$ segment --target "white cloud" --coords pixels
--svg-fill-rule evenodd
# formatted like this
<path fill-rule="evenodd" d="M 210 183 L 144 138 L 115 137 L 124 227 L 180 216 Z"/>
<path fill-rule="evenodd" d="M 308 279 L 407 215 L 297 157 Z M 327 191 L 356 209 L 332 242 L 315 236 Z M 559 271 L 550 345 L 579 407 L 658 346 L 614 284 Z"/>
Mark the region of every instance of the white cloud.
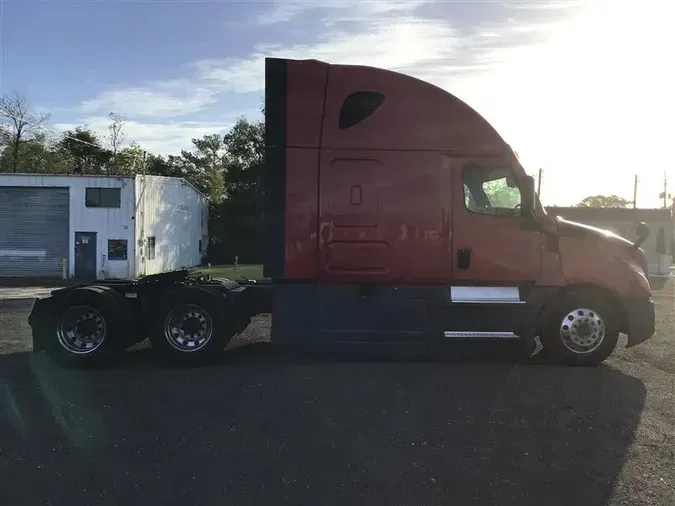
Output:
<path fill-rule="evenodd" d="M 328 0 L 321 1 L 314 0 L 276 0 L 270 10 L 266 10 L 256 18 L 259 25 L 269 25 L 288 22 L 301 15 L 318 11 L 324 13 L 330 12 L 331 20 L 336 21 L 354 19 L 368 19 L 369 17 L 395 13 L 411 13 L 422 5 L 429 2 L 429 0 Z"/>
<path fill-rule="evenodd" d="M 264 56 L 299 59 L 316 59 L 337 64 L 368 64 L 394 70 L 421 68 L 431 63 L 451 68 L 451 59 L 461 45 L 461 40 L 454 28 L 446 23 L 413 18 L 403 18 L 396 21 L 381 21 L 369 23 L 368 29 L 358 33 L 342 32 L 332 33 L 314 44 L 300 44 L 286 47 L 279 45 L 259 46 L 254 53 L 246 59 L 235 61 L 203 61 L 198 64 L 202 77 L 206 82 L 213 83 L 217 82 L 220 88 L 228 91 L 245 92 L 263 91 L 264 85 Z"/>
<path fill-rule="evenodd" d="M 557 11 L 576 8 L 582 5 L 582 1 L 578 0 L 561 0 L 545 2 L 547 1 L 528 2 L 521 0 L 514 0 L 514 1 L 503 4 L 506 8 L 517 10 L 534 10 Z"/>
<path fill-rule="evenodd" d="M 264 85 L 264 57 L 310 58 L 335 63 L 371 65 L 405 72 L 443 87 L 469 103 L 489 120 L 532 169 L 544 167 L 544 200 L 569 205 L 589 193 L 611 192 L 626 195 L 637 167 L 649 167 L 652 172 L 675 166 L 675 161 L 666 147 L 670 142 L 665 121 L 675 113 L 672 91 L 675 84 L 666 64 L 668 47 L 675 47 L 665 7 L 654 0 L 648 9 L 635 0 L 618 3 L 608 0 L 585 2 L 513 2 L 501 5 L 510 9 L 507 19 L 483 18 L 471 27 L 454 25 L 451 18 L 424 18 L 419 8 L 424 2 L 364 2 L 329 0 L 323 3 L 295 0 L 279 3 L 257 20 L 265 24 L 288 22 L 312 12 L 314 25 L 328 26 L 313 42 L 291 45 L 277 44 L 257 45 L 246 58 L 196 62 L 189 77 L 122 90 L 112 90 L 82 105 L 88 115 L 103 118 L 111 109 L 129 116 L 127 136 L 153 151 L 175 153 L 190 144 L 190 138 L 227 128 L 229 120 L 214 124 L 180 122 L 179 117 L 209 108 L 227 109 L 220 101 L 224 93 L 261 93 Z M 612 170 L 611 178 L 602 172 Z"/>
<path fill-rule="evenodd" d="M 148 117 L 159 117 L 180 116 L 198 111 L 215 101 L 215 91 L 204 87 L 193 87 L 190 83 L 186 83 L 183 89 L 179 89 L 172 92 L 163 90 L 167 84 L 157 83 L 154 88 L 150 87 L 105 91 L 95 98 L 82 103 L 79 110 L 83 113 L 88 114 L 107 111 L 125 115 Z"/>
<path fill-rule="evenodd" d="M 150 149 L 162 152 L 176 152 L 189 145 L 190 138 L 213 131 L 213 126 L 206 124 L 190 124 L 178 120 L 208 108 L 221 110 L 225 107 L 218 102 L 225 93 L 262 93 L 264 86 L 264 57 L 269 56 L 304 59 L 316 59 L 339 64 L 365 64 L 409 73 L 424 78 L 438 79 L 486 70 L 490 61 L 470 61 L 466 54 L 473 46 L 490 47 L 491 41 L 478 44 L 476 36 L 463 34 L 450 23 L 441 19 L 430 20 L 415 15 L 415 11 L 426 2 L 418 0 L 405 2 L 393 0 L 366 2 L 331 0 L 326 3 L 292 1 L 276 5 L 276 9 L 287 9 L 296 16 L 307 10 L 328 9 L 330 15 L 321 20 L 329 19 L 341 28 L 328 30 L 312 43 L 289 45 L 276 44 L 258 45 L 245 59 L 203 60 L 191 65 L 192 75 L 183 78 L 156 82 L 125 89 L 110 90 L 82 103 L 79 109 L 94 130 L 107 133 L 107 114 L 112 111 L 127 116 L 127 139 L 133 139 Z M 504 31 L 497 25 L 492 28 L 500 41 L 504 39 Z"/>
<path fill-rule="evenodd" d="M 332 28 L 324 30 L 313 42 L 291 45 L 275 44 L 257 45 L 245 59 L 204 60 L 187 67 L 192 72 L 183 78 L 145 84 L 125 89 L 108 90 L 81 104 L 79 112 L 86 117 L 104 118 L 112 111 L 128 117 L 127 139 L 150 143 L 146 148 L 166 152 L 189 145 L 189 139 L 197 135 L 194 125 L 179 120 L 207 110 L 224 110 L 223 95 L 229 93 L 262 93 L 264 86 L 264 57 L 269 56 L 302 59 L 316 59 L 338 64 L 365 64 L 408 73 L 436 82 L 487 72 L 501 54 L 492 52 L 505 41 L 519 41 L 538 36 L 549 28 L 533 29 L 531 25 L 515 22 L 484 24 L 480 30 L 460 30 L 447 20 L 441 18 L 429 19 L 419 16 L 419 8 L 428 2 L 421 0 L 383 0 L 379 1 L 331 0 L 322 3 L 303 0 L 276 2 L 266 18 L 257 21 L 266 23 L 287 21 L 310 11 L 315 15 L 314 23 L 331 21 Z M 488 32 L 494 37 L 484 37 Z"/>
<path fill-rule="evenodd" d="M 662 148 L 668 144 L 668 118 L 675 114 L 675 104 L 671 90 L 675 87 L 675 79 L 666 64 L 668 48 L 675 46 L 673 31 L 666 28 L 668 16 L 655 0 L 651 9 L 636 2 L 613 2 L 599 0 L 589 4 L 553 28 L 537 44 L 496 46 L 472 59 L 488 63 L 489 72 L 464 75 L 460 79 L 436 76 L 436 83 L 460 96 L 482 113 L 519 152 L 532 171 L 541 166 L 544 170 L 543 201 L 572 205 L 589 193 L 614 193 L 631 198 L 633 175 L 639 172 L 641 181 L 639 205 L 655 205 L 664 170 L 675 166 L 675 159 L 670 151 Z"/>

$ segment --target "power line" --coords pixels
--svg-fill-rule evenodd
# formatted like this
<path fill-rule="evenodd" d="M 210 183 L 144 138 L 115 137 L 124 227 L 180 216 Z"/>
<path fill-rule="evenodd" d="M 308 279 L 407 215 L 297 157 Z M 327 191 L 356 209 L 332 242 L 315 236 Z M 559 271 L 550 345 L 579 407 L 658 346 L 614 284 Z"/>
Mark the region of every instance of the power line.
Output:
<path fill-rule="evenodd" d="M 0 114 L 13 119 L 17 121 L 20 121 L 27 125 L 31 126 L 32 128 L 36 128 L 41 129 L 56 135 L 60 135 L 64 138 L 70 139 L 79 143 L 99 149 L 103 149 L 103 147 L 99 145 L 88 142 L 62 132 L 56 132 L 55 130 L 49 129 L 43 126 L 26 121 L 22 118 L 20 118 L 8 113 L 5 109 L 0 109 Z M 134 166 L 138 160 L 138 153 L 134 158 Z M 145 158 L 145 149 L 143 152 L 143 161 Z M 145 164 L 145 161 L 142 162 Z"/>
<path fill-rule="evenodd" d="M 0 114 L 16 121 L 20 121 L 25 124 L 33 128 L 38 128 L 56 135 L 61 135 L 64 137 L 83 144 L 100 149 L 103 149 L 102 146 L 85 141 L 62 132 L 60 133 L 54 130 L 49 129 L 43 126 L 29 122 L 22 118 L 13 115 L 7 112 L 6 110 L 0 109 Z"/>

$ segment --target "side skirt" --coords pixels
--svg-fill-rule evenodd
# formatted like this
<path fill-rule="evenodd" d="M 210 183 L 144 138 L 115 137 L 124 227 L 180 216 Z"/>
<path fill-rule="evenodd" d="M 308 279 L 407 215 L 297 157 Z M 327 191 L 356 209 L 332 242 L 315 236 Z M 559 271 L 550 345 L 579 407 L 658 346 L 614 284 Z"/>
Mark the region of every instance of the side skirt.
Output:
<path fill-rule="evenodd" d="M 486 287 L 490 290 L 477 290 L 473 287 L 451 287 L 444 285 L 330 285 L 285 283 L 276 285 L 273 304 L 272 341 L 286 343 L 395 343 L 438 344 L 463 341 L 475 342 L 518 341 L 534 342 L 537 318 L 549 290 L 535 289 L 524 290 L 517 287 Z"/>

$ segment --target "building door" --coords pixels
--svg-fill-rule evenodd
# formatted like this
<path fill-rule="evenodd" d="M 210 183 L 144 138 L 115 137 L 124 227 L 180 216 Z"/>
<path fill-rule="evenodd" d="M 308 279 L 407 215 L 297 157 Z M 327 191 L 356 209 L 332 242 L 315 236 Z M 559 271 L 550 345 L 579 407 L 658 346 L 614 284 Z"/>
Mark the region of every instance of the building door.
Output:
<path fill-rule="evenodd" d="M 63 260 L 69 257 L 69 214 L 70 204 L 68 188 L 49 187 L 0 187 L 0 277 L 61 277 Z"/>
<path fill-rule="evenodd" d="M 96 257 L 97 255 L 96 246 L 97 232 L 75 232 L 75 277 L 82 278 L 96 278 Z"/>

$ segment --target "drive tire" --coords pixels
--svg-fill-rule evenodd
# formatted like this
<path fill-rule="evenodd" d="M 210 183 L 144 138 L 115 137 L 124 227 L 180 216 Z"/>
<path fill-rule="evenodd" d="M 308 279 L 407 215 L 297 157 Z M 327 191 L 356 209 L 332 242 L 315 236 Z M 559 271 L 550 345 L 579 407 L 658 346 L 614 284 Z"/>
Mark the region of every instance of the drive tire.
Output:
<path fill-rule="evenodd" d="M 619 333 L 619 315 L 611 303 L 599 294 L 579 291 L 567 293 L 553 301 L 541 335 L 542 351 L 552 362 L 575 366 L 597 366 L 611 355 L 617 345 Z"/>
<path fill-rule="evenodd" d="M 87 286 L 77 288 L 60 299 L 54 299 L 55 308 L 48 318 L 44 343 L 45 350 L 52 360 L 65 367 L 84 368 L 101 365 L 124 351 L 129 331 L 130 314 L 122 297 L 109 287 L 103 286 Z M 78 326 L 77 321 L 82 325 L 89 325 L 89 331 L 82 332 Z"/>
<path fill-rule="evenodd" d="M 201 286 L 185 286 L 171 291 L 161 300 L 156 309 L 150 332 L 150 341 L 153 348 L 164 360 L 177 365 L 201 365 L 211 362 L 223 354 L 225 347 L 236 332 L 226 316 L 227 310 L 224 298 L 222 294 Z"/>

